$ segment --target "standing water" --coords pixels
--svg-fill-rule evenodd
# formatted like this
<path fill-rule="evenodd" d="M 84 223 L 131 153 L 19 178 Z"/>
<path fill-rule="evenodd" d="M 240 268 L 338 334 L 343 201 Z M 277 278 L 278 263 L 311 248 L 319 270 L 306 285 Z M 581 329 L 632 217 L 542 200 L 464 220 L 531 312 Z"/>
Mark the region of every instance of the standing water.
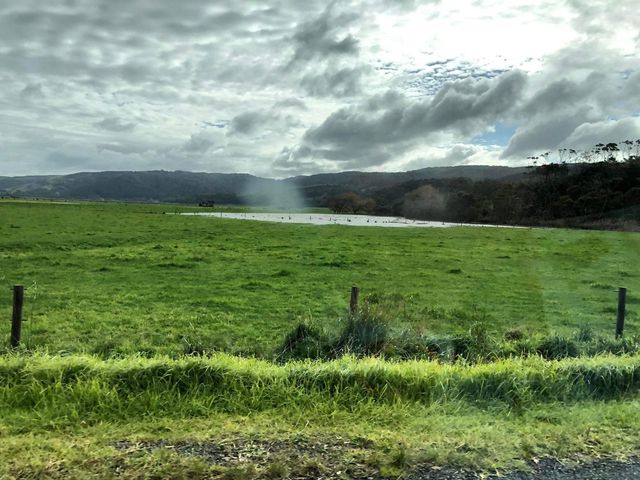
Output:
<path fill-rule="evenodd" d="M 496 226 L 494 225 L 485 225 L 413 220 L 401 217 L 358 215 L 330 214 L 306 213 L 238 213 L 216 212 L 208 212 L 206 213 L 185 213 L 182 215 L 205 216 L 217 218 L 260 221 L 297 224 L 330 225 L 365 226 L 390 227 L 434 227 L 438 228 L 462 226 Z"/>

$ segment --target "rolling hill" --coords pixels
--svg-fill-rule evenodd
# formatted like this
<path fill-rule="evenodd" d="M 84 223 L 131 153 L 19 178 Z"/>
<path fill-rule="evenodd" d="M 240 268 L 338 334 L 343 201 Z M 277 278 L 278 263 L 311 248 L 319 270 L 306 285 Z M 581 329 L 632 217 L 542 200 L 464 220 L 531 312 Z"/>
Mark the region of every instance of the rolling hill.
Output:
<path fill-rule="evenodd" d="M 490 166 L 458 166 L 454 167 L 433 167 L 410 171 L 389 173 L 348 171 L 340 173 L 293 177 L 281 180 L 262 178 L 247 174 L 202 173 L 179 171 L 137 171 L 89 172 L 64 175 L 27 176 L 19 177 L 0 177 L 0 195 L 6 196 L 63 199 L 166 202 L 188 203 L 208 200 L 220 203 L 237 204 L 262 203 L 294 196 L 299 192 L 306 204 L 316 205 L 329 195 L 350 191 L 364 194 L 389 188 L 408 182 L 431 179 L 467 178 L 473 180 L 519 178 L 524 174 L 525 168 L 517 168 Z"/>

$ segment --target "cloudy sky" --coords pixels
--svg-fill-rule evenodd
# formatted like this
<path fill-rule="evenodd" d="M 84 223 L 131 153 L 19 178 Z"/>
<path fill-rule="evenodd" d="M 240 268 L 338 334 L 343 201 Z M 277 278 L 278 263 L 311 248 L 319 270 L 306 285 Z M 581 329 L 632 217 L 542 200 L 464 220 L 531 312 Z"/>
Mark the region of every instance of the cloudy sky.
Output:
<path fill-rule="evenodd" d="M 527 156 L 563 147 L 581 149 L 596 143 L 640 138 L 640 7 L 636 0 L 446 0 L 241 0 L 0 0 L 0 175 L 67 173 L 79 171 L 155 169 L 250 173 L 274 177 L 358 169 L 387 171 L 460 164 L 524 164 Z"/>

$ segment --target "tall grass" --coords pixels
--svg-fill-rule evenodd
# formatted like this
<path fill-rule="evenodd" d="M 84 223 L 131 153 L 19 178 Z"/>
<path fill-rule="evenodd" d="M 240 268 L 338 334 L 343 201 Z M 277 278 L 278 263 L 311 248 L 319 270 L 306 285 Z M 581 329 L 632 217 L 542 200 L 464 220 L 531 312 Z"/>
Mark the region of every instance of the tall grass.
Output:
<path fill-rule="evenodd" d="M 435 402 L 467 401 L 479 406 L 500 404 L 514 409 L 541 402 L 621 399 L 638 393 L 640 386 L 640 356 L 582 358 L 550 361 L 539 358 L 502 360 L 491 364 L 445 364 L 423 361 L 392 362 L 379 359 L 346 357 L 328 362 L 301 361 L 279 365 L 259 360 L 234 357 L 220 354 L 212 357 L 193 357 L 180 359 L 135 357 L 123 359 L 103 360 L 88 356 L 5 356 L 0 359 L 0 410 L 36 410 L 44 417 L 92 420 L 161 415 L 180 416 L 204 415 L 213 410 L 243 414 L 266 409 L 335 405 L 346 409 L 373 402 L 384 404 L 410 403 L 431 404 Z"/>
<path fill-rule="evenodd" d="M 597 335 L 586 325 L 576 330 L 572 336 L 564 336 L 557 333 L 528 335 L 521 329 L 513 329 L 506 332 L 503 339 L 491 334 L 485 323 L 477 321 L 472 323 L 466 333 L 450 336 L 436 336 L 410 328 L 393 329 L 394 317 L 377 305 L 365 304 L 362 312 L 355 316 L 350 316 L 342 321 L 342 328 L 336 332 L 328 331 L 313 323 L 301 323 L 290 332 L 275 352 L 275 358 L 279 361 L 310 359 L 334 359 L 347 354 L 359 357 L 373 355 L 396 360 L 418 359 L 437 360 L 445 362 L 465 361 L 475 363 L 517 357 L 540 356 L 548 360 L 594 356 L 605 354 L 624 355 L 640 353 L 640 335 L 616 339 Z"/>

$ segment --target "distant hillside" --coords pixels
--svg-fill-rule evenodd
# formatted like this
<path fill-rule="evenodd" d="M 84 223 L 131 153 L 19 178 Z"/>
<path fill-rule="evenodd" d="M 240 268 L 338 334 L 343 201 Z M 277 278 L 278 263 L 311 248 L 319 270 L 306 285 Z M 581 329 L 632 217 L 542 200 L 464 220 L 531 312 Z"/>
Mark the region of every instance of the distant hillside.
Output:
<path fill-rule="evenodd" d="M 301 176 L 289 178 L 285 181 L 294 183 L 303 187 L 323 185 L 343 185 L 348 184 L 357 188 L 362 188 L 368 186 L 380 186 L 391 183 L 400 183 L 413 180 L 430 179 L 467 178 L 473 180 L 498 179 L 503 177 L 518 176 L 526 172 L 526 167 L 514 167 L 472 165 L 468 166 L 431 167 L 404 172 L 368 172 L 350 171 L 332 174 L 320 174 L 308 176 Z"/>
<path fill-rule="evenodd" d="M 146 171 L 144 172 L 115 172 L 81 173 L 60 176 L 20 177 L 0 177 L 0 193 L 14 196 L 65 199 L 107 200 L 165 202 L 194 202 L 205 198 L 224 203 L 244 203 L 244 197 L 250 185 L 272 184 L 273 180 L 262 179 L 246 174 L 215 174 L 186 172 Z"/>
<path fill-rule="evenodd" d="M 245 174 L 229 174 L 157 171 L 131 172 L 127 171 L 88 173 L 54 176 L 0 177 L 0 195 L 39 198 L 193 203 L 205 200 L 228 204 L 267 203 L 286 203 L 295 196 L 295 203 L 303 202 L 309 205 L 324 204 L 328 196 L 348 191 L 355 191 L 362 194 L 386 189 L 403 183 L 428 179 L 442 179 L 462 177 L 474 180 L 516 178 L 524 174 L 525 168 L 485 166 L 459 166 L 455 167 L 435 167 L 405 172 L 384 173 L 378 172 L 347 172 L 294 177 L 283 180 L 268 179 Z"/>
<path fill-rule="evenodd" d="M 478 166 L 473 166 L 433 167 L 404 172 L 365 172 L 351 171 L 332 174 L 322 174 L 293 177 L 283 181 L 296 185 L 301 194 L 313 205 L 326 205 L 330 198 L 346 191 L 351 191 L 362 195 L 375 197 L 377 199 L 386 199 L 388 204 L 393 203 L 394 197 L 400 196 L 427 181 L 466 179 L 471 181 L 494 180 L 522 181 L 527 171 L 526 167 Z"/>
<path fill-rule="evenodd" d="M 418 219 L 484 223 L 580 226 L 590 228 L 640 229 L 640 157 L 630 156 L 621 162 L 610 160 L 589 163 L 549 164 L 527 168 L 480 166 L 439 167 L 403 172 L 346 172 L 293 177 L 282 180 L 262 178 L 246 174 L 216 174 L 175 171 L 119 172 L 82 173 L 59 176 L 0 177 L 0 196 L 60 199 L 100 200 L 220 204 L 238 204 L 287 208 L 300 208 L 306 206 L 328 207 L 337 212 L 397 215 Z"/>

